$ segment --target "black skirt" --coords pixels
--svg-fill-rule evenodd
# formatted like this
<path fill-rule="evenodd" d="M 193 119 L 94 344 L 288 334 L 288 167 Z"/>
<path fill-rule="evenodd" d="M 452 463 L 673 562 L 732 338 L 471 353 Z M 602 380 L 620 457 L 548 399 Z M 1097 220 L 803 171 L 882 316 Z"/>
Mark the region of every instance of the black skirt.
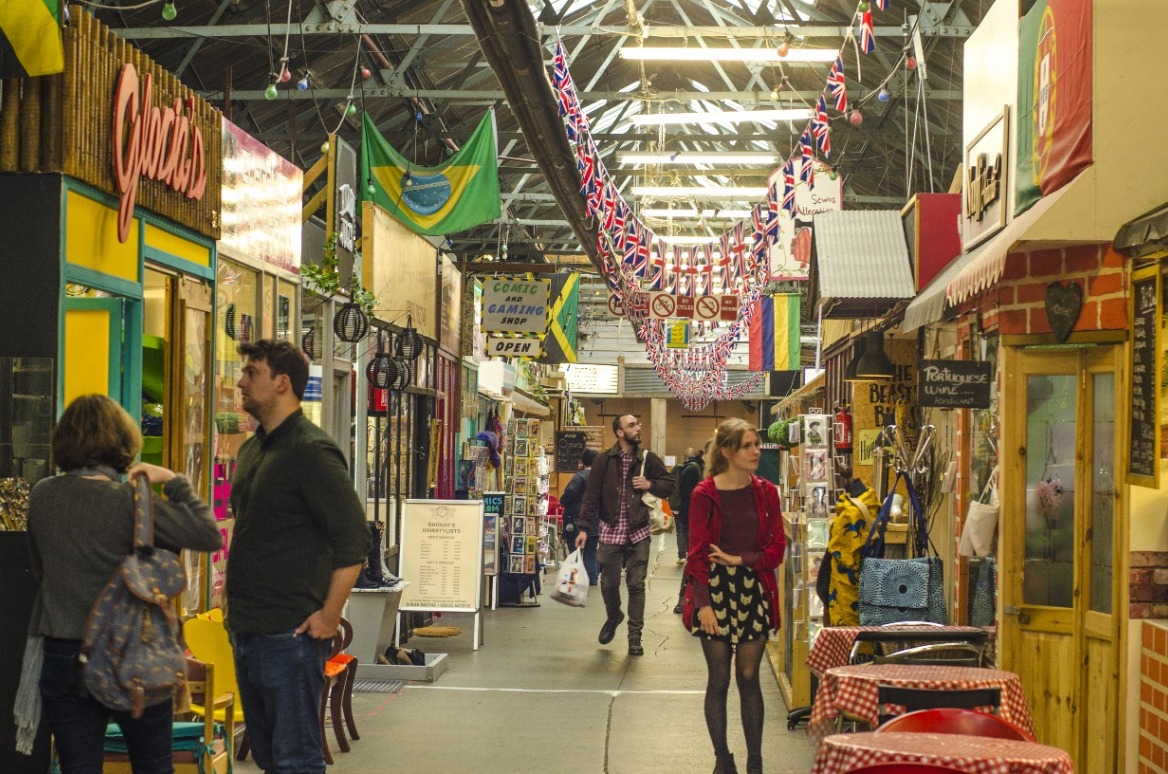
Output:
<path fill-rule="evenodd" d="M 741 641 L 753 640 L 767 637 L 770 624 L 768 596 L 758 574 L 753 568 L 744 566 L 729 566 L 711 563 L 709 582 L 709 596 L 720 630 L 718 634 L 708 635 L 701 630 L 696 609 L 690 628 L 694 636 L 702 636 L 735 644 Z"/>

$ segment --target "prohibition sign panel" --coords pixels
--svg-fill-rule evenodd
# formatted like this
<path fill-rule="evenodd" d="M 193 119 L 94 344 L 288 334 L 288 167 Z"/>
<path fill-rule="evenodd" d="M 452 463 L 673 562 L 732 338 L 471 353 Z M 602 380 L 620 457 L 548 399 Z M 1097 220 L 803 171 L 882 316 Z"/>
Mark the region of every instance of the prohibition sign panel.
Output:
<path fill-rule="evenodd" d="M 702 296 L 696 299 L 694 314 L 695 319 L 705 321 L 710 321 L 718 319 L 721 307 L 720 300 L 715 296 Z"/>
<path fill-rule="evenodd" d="M 614 316 L 621 317 L 625 315 L 624 303 L 615 295 L 610 295 L 607 303 L 607 307 L 610 314 Z"/>
<path fill-rule="evenodd" d="M 651 295 L 650 310 L 650 316 L 660 319 L 664 319 L 673 316 L 676 306 L 676 301 L 674 297 L 667 293 L 655 293 Z"/>

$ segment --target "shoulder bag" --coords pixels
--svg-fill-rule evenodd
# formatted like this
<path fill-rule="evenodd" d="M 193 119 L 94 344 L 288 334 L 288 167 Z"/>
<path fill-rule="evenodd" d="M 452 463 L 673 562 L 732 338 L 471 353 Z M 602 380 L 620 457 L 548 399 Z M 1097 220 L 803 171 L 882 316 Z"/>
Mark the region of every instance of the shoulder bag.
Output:
<path fill-rule="evenodd" d="M 996 479 L 999 467 L 995 466 L 989 476 L 980 498 L 970 502 L 962 531 L 959 547 L 959 554 L 968 557 L 986 557 L 993 551 L 993 542 L 998 520 L 999 505 Z"/>

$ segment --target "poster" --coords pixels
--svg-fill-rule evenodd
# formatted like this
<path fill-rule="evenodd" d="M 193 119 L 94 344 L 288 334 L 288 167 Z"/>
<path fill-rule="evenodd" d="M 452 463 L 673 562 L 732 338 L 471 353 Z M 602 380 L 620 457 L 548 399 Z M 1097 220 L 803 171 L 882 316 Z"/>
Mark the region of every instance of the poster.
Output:
<path fill-rule="evenodd" d="M 467 501 L 406 499 L 403 505 L 401 520 L 400 576 L 411 583 L 402 592 L 400 610 L 476 612 L 479 608 L 483 570 L 484 540 L 483 502 L 478 500 Z"/>

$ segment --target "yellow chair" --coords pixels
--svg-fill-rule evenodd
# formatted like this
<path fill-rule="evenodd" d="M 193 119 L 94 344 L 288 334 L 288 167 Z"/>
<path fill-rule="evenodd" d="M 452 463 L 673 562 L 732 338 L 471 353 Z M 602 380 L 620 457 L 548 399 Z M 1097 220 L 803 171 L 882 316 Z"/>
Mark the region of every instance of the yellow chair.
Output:
<path fill-rule="evenodd" d="M 195 657 L 201 661 L 212 663 L 216 666 L 217 680 L 222 691 L 228 691 L 239 697 L 239 692 L 232 647 L 222 619 L 222 612 L 216 609 L 190 619 L 184 623 L 183 630 L 187 646 Z M 241 700 L 237 702 L 234 710 L 236 722 L 244 726 L 244 734 L 236 753 L 236 760 L 245 760 L 249 749 L 246 733 L 246 721 Z M 191 711 L 200 716 L 206 714 L 203 705 L 192 703 Z M 214 709 L 214 720 L 223 722 L 222 710 Z"/>

